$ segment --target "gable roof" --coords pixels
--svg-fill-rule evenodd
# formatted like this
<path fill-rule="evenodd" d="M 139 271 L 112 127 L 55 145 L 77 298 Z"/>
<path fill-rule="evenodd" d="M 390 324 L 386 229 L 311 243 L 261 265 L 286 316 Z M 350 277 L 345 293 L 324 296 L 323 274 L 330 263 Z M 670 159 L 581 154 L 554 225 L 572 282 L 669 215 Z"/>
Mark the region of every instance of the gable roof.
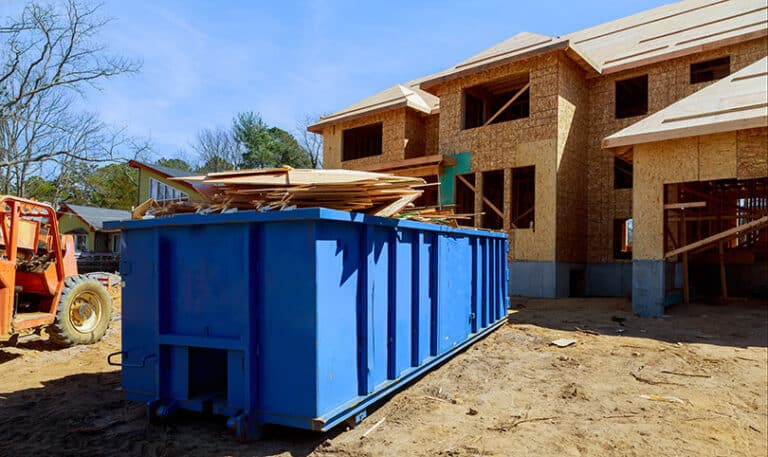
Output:
<path fill-rule="evenodd" d="M 768 7 L 764 0 L 686 0 L 666 5 L 558 37 L 552 37 L 526 32 L 518 34 L 479 53 L 466 60 L 424 79 L 421 87 L 426 90 L 441 82 L 490 67 L 504 64 L 539 54 L 556 50 L 563 50 L 586 70 L 598 74 L 608 74 L 748 40 L 768 35 Z"/>
<path fill-rule="evenodd" d="M 130 160 L 129 163 L 130 166 L 136 168 L 141 168 L 150 170 L 169 178 L 172 177 L 181 177 L 189 175 L 191 172 L 174 168 L 164 166 L 156 164 L 151 164 L 134 160 Z"/>
<path fill-rule="evenodd" d="M 359 117 L 399 107 L 407 107 L 426 114 L 434 114 L 439 108 L 439 98 L 419 88 L 420 80 L 415 80 L 404 84 L 397 84 L 359 102 L 353 104 L 329 116 L 321 117 L 319 121 L 308 127 L 309 132 L 321 133 L 324 126 L 336 123 L 342 120 L 349 120 Z"/>
<path fill-rule="evenodd" d="M 187 171 L 164 166 L 155 164 L 150 164 L 134 160 L 130 160 L 128 163 L 130 167 L 146 170 L 157 174 L 164 178 L 172 178 L 185 177 L 194 173 Z M 182 180 L 175 180 L 174 183 L 187 189 L 200 194 L 202 193 L 200 188 L 193 183 Z"/>
<path fill-rule="evenodd" d="M 427 92 L 440 83 L 482 70 L 553 51 L 562 51 L 591 75 L 605 75 L 703 51 L 768 36 L 768 6 L 764 0 L 685 0 L 652 9 L 565 35 L 554 37 L 528 32 L 522 32 L 444 70 L 404 84 L 394 86 L 328 116 L 307 129 L 319 134 L 323 126 L 393 108 L 406 106 L 425 112 L 402 91 L 401 87 L 412 91 L 437 113 L 440 100 Z"/>
<path fill-rule="evenodd" d="M 607 137 L 603 141 L 603 147 L 612 148 L 657 141 L 768 126 L 768 56 L 727 77 Z"/>
<path fill-rule="evenodd" d="M 93 229 L 99 231 L 103 230 L 103 224 L 105 221 L 124 220 L 131 218 L 131 211 L 119 210 L 78 205 L 63 203 L 59 209 L 58 213 L 61 214 L 71 213 L 78 217 Z"/>

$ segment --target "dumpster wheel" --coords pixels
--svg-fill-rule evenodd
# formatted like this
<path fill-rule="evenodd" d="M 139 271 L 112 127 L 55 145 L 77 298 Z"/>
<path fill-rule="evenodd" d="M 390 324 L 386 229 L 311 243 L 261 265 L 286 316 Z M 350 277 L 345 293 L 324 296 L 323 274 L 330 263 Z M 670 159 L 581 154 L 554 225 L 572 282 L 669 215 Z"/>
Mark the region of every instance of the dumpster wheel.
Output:
<path fill-rule="evenodd" d="M 52 341 L 61 346 L 70 346 L 80 344 L 91 344 L 100 340 L 104 335 L 111 321 L 112 301 L 108 291 L 100 282 L 85 275 L 76 275 L 65 279 L 54 323 L 48 327 L 48 332 Z"/>

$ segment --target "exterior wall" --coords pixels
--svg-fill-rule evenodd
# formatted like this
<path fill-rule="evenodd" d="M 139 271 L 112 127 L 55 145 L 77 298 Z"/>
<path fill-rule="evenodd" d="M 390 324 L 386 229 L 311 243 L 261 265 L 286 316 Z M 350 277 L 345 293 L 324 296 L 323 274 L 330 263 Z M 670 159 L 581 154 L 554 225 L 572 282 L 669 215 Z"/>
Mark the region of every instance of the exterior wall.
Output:
<path fill-rule="evenodd" d="M 438 115 L 427 116 L 411 109 L 401 108 L 390 111 L 378 113 L 323 128 L 323 167 L 329 169 L 336 168 L 353 169 L 393 161 L 433 154 L 437 154 L 437 123 Z M 383 137 L 382 142 L 382 154 L 348 161 L 342 161 L 342 147 L 343 131 L 347 129 L 377 123 L 382 122 Z"/>
<path fill-rule="evenodd" d="M 434 155 L 439 153 L 439 113 L 425 117 L 425 139 L 426 155 Z"/>
<path fill-rule="evenodd" d="M 60 216 L 58 220 L 59 228 L 59 232 L 62 234 L 66 234 L 75 231 L 79 232 L 84 231 L 87 233 L 86 244 L 88 251 L 94 251 L 94 247 L 95 233 L 88 224 L 83 221 L 82 219 L 71 213 L 65 213 Z"/>
<path fill-rule="evenodd" d="M 760 128 L 637 145 L 633 152 L 634 176 L 634 194 L 633 198 L 634 216 L 633 283 L 633 311 L 642 316 L 658 316 L 663 314 L 665 290 L 675 278 L 670 271 L 670 265 L 664 261 L 664 185 L 673 183 L 721 179 L 744 179 L 768 177 L 768 128 Z"/>
<path fill-rule="evenodd" d="M 504 192 L 505 227 L 510 231 L 509 260 L 555 261 L 555 253 L 557 142 L 558 92 L 558 56 L 551 54 L 525 60 L 483 71 L 447 82 L 439 87 L 440 106 L 439 129 L 439 150 L 443 155 L 467 152 L 471 152 L 471 171 L 476 173 L 476 208 L 481 208 L 482 171 L 505 169 L 505 190 L 510 186 L 511 168 L 532 165 L 536 166 L 535 217 L 534 229 L 510 229 L 509 213 L 511 203 L 508 190 Z M 462 130 L 463 114 L 463 89 L 497 79 L 505 76 L 529 71 L 530 79 L 530 116 L 526 118 L 466 130 Z"/>
<path fill-rule="evenodd" d="M 587 261 L 591 263 L 628 262 L 613 259 L 613 219 L 632 217 L 632 189 L 613 190 L 613 154 L 601 148 L 602 139 L 640 120 L 642 116 L 620 119 L 614 119 L 615 81 L 645 74 L 649 76 L 649 115 L 656 112 L 712 83 L 690 84 L 689 68 L 692 63 L 728 55 L 731 59 L 731 72 L 737 71 L 765 56 L 768 45 L 768 39 L 763 38 L 643 67 L 616 74 L 589 80 L 590 113 L 589 117 L 588 162 L 588 244 Z"/>
<path fill-rule="evenodd" d="M 664 255 L 663 226 L 664 184 L 720 179 L 744 179 L 768 177 L 768 128 L 760 128 L 652 143 L 636 145 L 633 152 L 634 174 L 634 242 L 633 258 L 662 260 Z"/>
<path fill-rule="evenodd" d="M 324 138 L 323 151 L 323 168 L 337 168 L 354 169 L 360 167 L 374 165 L 378 163 L 404 159 L 405 143 L 405 127 L 406 109 L 402 108 L 371 115 L 330 126 L 324 128 L 323 133 Z M 382 154 L 348 161 L 342 161 L 342 132 L 346 129 L 377 123 L 382 122 L 383 137 L 382 142 Z"/>
<path fill-rule="evenodd" d="M 137 205 L 142 203 L 149 199 L 150 189 L 150 183 L 149 179 L 152 178 L 187 194 L 188 194 L 191 201 L 199 201 L 203 198 L 199 194 L 184 186 L 179 184 L 178 182 L 171 181 L 159 174 L 143 168 L 139 168 L 138 197 Z"/>
<path fill-rule="evenodd" d="M 426 156 L 426 122 L 425 117 L 420 115 L 415 110 L 406 110 L 405 122 L 404 126 L 405 132 L 405 138 L 404 142 L 405 146 L 404 155 L 405 159 Z"/>
<path fill-rule="evenodd" d="M 589 122 L 589 96 L 587 83 L 583 71 L 562 54 L 559 59 L 558 84 L 558 133 L 557 156 L 557 178 L 556 258 L 557 262 L 586 262 L 587 254 L 587 232 L 585 223 L 587 219 L 587 171 L 589 167 L 587 156 L 587 150 Z"/>

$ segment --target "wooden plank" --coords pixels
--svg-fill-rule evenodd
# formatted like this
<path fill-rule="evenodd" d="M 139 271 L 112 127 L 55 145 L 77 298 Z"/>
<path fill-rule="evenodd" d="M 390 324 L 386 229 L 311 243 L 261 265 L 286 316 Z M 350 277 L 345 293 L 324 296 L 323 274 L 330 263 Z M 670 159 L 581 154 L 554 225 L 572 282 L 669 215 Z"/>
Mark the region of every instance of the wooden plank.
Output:
<path fill-rule="evenodd" d="M 725 258 L 724 252 L 724 248 L 722 240 L 719 244 L 719 257 L 720 275 L 722 296 L 723 300 L 728 298 L 725 265 L 724 256 Z"/>
<path fill-rule="evenodd" d="M 686 252 L 682 254 L 683 262 L 683 285 L 684 303 L 686 304 L 690 303 L 690 291 L 689 274 L 689 270 L 688 253 Z"/>
<path fill-rule="evenodd" d="M 698 208 L 707 206 L 707 201 L 699 201 L 697 202 L 693 202 L 675 203 L 665 204 L 664 207 L 665 210 L 682 210 L 692 208 Z"/>
<path fill-rule="evenodd" d="M 487 126 L 501 114 L 505 110 L 516 100 L 527 90 L 529 89 L 530 85 L 530 81 L 527 83 L 516 93 L 490 118 L 482 126 Z"/>
<path fill-rule="evenodd" d="M 666 258 L 674 257 L 676 255 L 689 252 L 705 246 L 713 244 L 719 241 L 724 241 L 729 238 L 740 235 L 744 233 L 760 229 L 764 226 L 768 224 L 768 216 L 765 216 L 757 220 L 744 224 L 740 225 L 703 239 L 668 252 L 663 256 Z"/>
<path fill-rule="evenodd" d="M 356 170 L 367 171 L 389 171 L 405 168 L 427 165 L 439 165 L 441 164 L 446 166 L 455 165 L 456 159 L 452 157 L 439 154 L 432 155 L 402 160 L 392 161 L 357 167 L 355 167 Z"/>

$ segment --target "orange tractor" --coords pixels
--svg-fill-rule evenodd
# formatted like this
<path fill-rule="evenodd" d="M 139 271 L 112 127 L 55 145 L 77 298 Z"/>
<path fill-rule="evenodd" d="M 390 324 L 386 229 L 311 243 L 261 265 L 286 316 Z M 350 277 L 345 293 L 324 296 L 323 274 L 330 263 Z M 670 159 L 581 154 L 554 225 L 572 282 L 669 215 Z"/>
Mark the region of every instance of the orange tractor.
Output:
<path fill-rule="evenodd" d="M 56 211 L 49 205 L 34 201 L 8 196 L 0 196 L 0 340 L 14 340 L 21 334 L 38 332 L 45 327 L 52 341 L 62 346 L 94 343 L 103 337 L 111 321 L 112 299 L 108 289 L 95 276 L 78 274 L 73 235 L 59 235 Z"/>

